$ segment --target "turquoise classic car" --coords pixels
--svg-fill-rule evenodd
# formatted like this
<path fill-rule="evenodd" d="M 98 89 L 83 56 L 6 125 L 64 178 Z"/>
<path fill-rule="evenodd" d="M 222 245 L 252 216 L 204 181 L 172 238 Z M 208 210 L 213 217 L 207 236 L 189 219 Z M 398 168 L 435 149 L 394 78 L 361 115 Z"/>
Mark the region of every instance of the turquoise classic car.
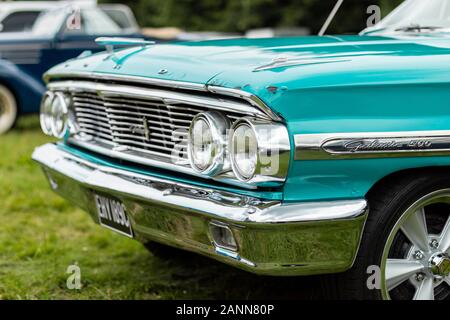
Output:
<path fill-rule="evenodd" d="M 158 249 L 173 247 L 195 252 L 258 274 L 280 276 L 323 274 L 325 290 L 336 297 L 364 299 L 450 299 L 450 36 L 450 0 L 420 1 L 406 2 L 377 25 L 358 35 L 264 39 L 237 39 L 157 45 L 124 39 L 101 39 L 109 51 L 75 59 L 52 68 L 45 76 L 48 88 L 41 107 L 42 131 L 62 139 L 57 143 L 40 146 L 32 156 L 42 167 L 52 189 L 88 212 L 99 224 Z M 112 50 L 118 44 L 135 46 L 119 50 Z"/>

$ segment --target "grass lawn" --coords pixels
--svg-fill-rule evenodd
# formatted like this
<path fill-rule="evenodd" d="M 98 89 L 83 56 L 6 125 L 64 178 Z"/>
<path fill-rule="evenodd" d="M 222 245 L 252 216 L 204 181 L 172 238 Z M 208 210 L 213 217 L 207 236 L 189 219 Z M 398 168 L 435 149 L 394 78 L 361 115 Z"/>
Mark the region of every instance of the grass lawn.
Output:
<path fill-rule="evenodd" d="M 0 299 L 206 299 L 220 299 L 310 298 L 315 291 L 317 278 L 275 278 L 255 276 L 193 254 L 184 258 L 178 257 L 168 260 L 163 260 L 153 256 L 145 250 L 141 244 L 116 234 L 93 223 L 87 214 L 75 208 L 51 192 L 39 168 L 29 157 L 35 147 L 52 140 L 40 133 L 38 118 L 34 116 L 21 119 L 16 129 L 0 138 Z M 68 290 L 66 284 L 68 266 L 75 264 L 80 267 L 82 288 L 78 290 Z"/>

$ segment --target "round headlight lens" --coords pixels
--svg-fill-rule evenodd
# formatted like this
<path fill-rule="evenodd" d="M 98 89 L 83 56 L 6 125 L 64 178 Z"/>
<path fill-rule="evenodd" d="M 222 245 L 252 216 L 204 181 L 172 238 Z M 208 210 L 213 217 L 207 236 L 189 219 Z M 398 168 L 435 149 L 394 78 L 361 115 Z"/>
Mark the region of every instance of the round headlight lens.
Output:
<path fill-rule="evenodd" d="M 62 138 L 66 132 L 68 125 L 68 109 L 66 99 L 62 93 L 58 92 L 54 96 L 52 103 L 51 112 L 52 117 L 51 126 L 51 130 L 53 135 L 58 138 Z"/>
<path fill-rule="evenodd" d="M 231 139 L 231 162 L 234 173 L 240 180 L 247 181 L 253 178 L 257 168 L 258 158 L 258 143 L 256 135 L 252 127 L 247 122 L 242 122 L 235 125 Z"/>
<path fill-rule="evenodd" d="M 52 129 L 51 125 L 52 119 L 52 103 L 54 95 L 52 92 L 48 91 L 49 92 L 46 92 L 41 102 L 40 111 L 40 123 L 42 131 L 47 135 L 52 135 Z"/>
<path fill-rule="evenodd" d="M 189 130 L 189 138 L 188 150 L 191 167 L 196 171 L 208 175 L 213 176 L 219 173 L 224 168 L 225 156 L 226 132 L 229 127 L 229 122 L 224 116 L 217 112 L 209 112 L 205 113 L 201 113 L 194 117 Z"/>
<path fill-rule="evenodd" d="M 206 121 L 202 119 L 198 119 L 192 126 L 192 132 L 190 141 L 191 143 L 191 156 L 194 167 L 201 171 L 205 170 L 212 164 L 213 158 L 214 149 L 211 129 Z"/>

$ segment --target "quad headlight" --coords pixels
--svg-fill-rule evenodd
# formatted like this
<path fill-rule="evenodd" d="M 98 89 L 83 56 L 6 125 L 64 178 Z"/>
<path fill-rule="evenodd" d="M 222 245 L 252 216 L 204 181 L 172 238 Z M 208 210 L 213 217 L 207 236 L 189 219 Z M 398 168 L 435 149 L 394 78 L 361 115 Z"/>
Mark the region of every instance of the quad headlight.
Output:
<path fill-rule="evenodd" d="M 236 178 L 244 183 L 265 185 L 269 186 L 283 182 L 286 178 L 290 155 L 290 145 L 288 133 L 285 125 L 267 120 L 244 117 L 236 120 L 233 124 L 222 114 L 216 111 L 197 114 L 190 125 L 188 144 L 188 153 L 191 166 L 196 172 L 212 177 L 219 177 Z"/>
<path fill-rule="evenodd" d="M 288 133 L 286 128 L 283 124 L 255 118 L 245 117 L 236 121 L 231 128 L 231 133 L 229 139 L 229 150 L 231 166 L 234 174 L 241 181 L 261 184 L 275 182 L 281 182 L 285 180 L 287 172 L 290 154 L 290 145 Z"/>
<path fill-rule="evenodd" d="M 48 91 L 44 96 L 41 103 L 40 117 L 41 127 L 44 133 L 48 135 L 52 135 L 58 138 L 62 138 L 65 134 L 67 130 L 68 126 L 68 112 L 69 114 L 68 105 L 68 97 L 61 92 L 55 92 Z"/>
<path fill-rule="evenodd" d="M 246 121 L 237 121 L 233 126 L 230 142 L 230 155 L 232 168 L 238 179 L 246 181 L 250 180 L 255 174 L 258 164 L 258 143 L 256 134 L 251 125 L 251 124 Z"/>
<path fill-rule="evenodd" d="M 52 103 L 54 95 L 53 92 L 49 91 L 47 92 L 46 92 L 41 102 L 40 111 L 40 122 L 42 131 L 47 135 L 52 135 L 51 127 L 52 117 L 51 113 L 52 111 Z"/>
<path fill-rule="evenodd" d="M 229 120 L 221 114 L 217 112 L 204 112 L 194 117 L 189 130 L 188 147 L 189 158 L 192 168 L 196 171 L 205 175 L 214 176 L 221 172 L 224 168 L 226 164 L 226 151 L 227 131 L 230 127 Z"/>

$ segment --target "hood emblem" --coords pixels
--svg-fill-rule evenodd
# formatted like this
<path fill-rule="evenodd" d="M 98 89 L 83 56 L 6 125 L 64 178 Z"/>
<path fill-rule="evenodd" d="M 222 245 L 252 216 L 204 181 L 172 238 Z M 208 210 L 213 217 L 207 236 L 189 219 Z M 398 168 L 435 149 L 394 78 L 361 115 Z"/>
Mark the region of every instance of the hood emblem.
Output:
<path fill-rule="evenodd" d="M 129 128 L 133 134 L 138 134 L 142 135 L 145 139 L 146 141 L 150 141 L 150 136 L 151 132 L 148 123 L 148 121 L 145 116 L 143 119 L 142 117 L 142 125 L 133 125 L 129 127 Z"/>
<path fill-rule="evenodd" d="M 100 37 L 95 39 L 96 44 L 100 46 L 104 46 L 107 50 L 108 53 L 113 53 L 115 47 L 127 47 L 140 46 L 144 48 L 155 44 L 155 42 L 153 41 L 148 41 L 142 38 L 133 38 L 113 37 Z"/>
<path fill-rule="evenodd" d="M 144 134 L 145 139 L 148 141 L 150 140 L 150 132 L 147 119 L 144 116 L 143 120 Z"/>

